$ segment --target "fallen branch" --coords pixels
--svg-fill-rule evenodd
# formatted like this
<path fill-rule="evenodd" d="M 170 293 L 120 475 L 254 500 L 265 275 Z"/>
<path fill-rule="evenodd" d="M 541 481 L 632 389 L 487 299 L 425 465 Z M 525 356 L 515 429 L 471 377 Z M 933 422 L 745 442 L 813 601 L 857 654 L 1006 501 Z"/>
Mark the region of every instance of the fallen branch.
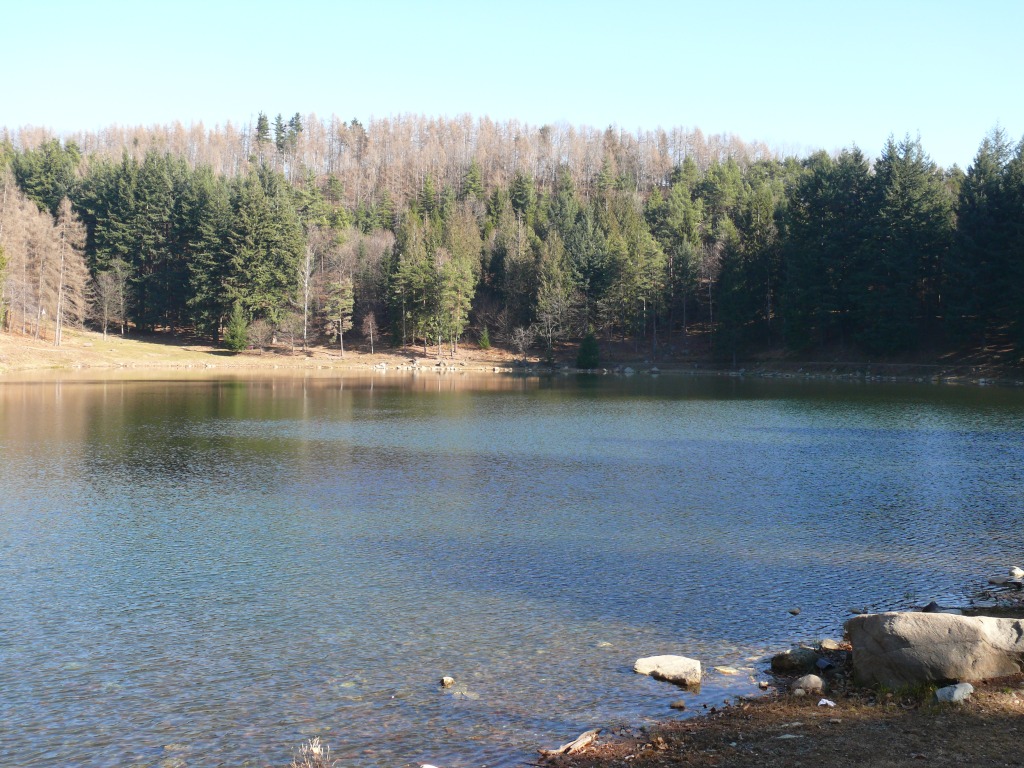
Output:
<path fill-rule="evenodd" d="M 553 750 L 539 750 L 540 754 L 546 757 L 550 757 L 560 755 L 572 755 L 583 751 L 596 740 L 601 729 L 597 728 L 583 733 L 574 740 Z"/>

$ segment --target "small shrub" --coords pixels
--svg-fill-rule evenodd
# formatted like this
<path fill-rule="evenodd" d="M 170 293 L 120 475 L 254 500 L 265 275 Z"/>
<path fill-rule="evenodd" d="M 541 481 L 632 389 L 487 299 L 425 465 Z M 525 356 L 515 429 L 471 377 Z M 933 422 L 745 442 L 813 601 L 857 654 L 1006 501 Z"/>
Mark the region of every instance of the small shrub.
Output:
<path fill-rule="evenodd" d="M 244 312 L 238 302 L 236 302 L 226 328 L 223 341 L 225 347 L 230 350 L 237 352 L 244 350 L 248 343 L 248 323 Z"/>
<path fill-rule="evenodd" d="M 292 761 L 291 768 L 332 768 L 338 763 L 330 760 L 330 747 L 321 741 L 319 737 L 314 738 L 301 745 L 298 757 Z"/>
<path fill-rule="evenodd" d="M 488 327 L 484 325 L 479 338 L 479 347 L 483 350 L 487 350 L 491 348 L 491 343 L 490 341 Z"/>
<path fill-rule="evenodd" d="M 600 366 L 600 353 L 597 339 L 592 331 L 585 336 L 580 345 L 578 352 L 576 364 L 578 369 L 594 369 Z"/>

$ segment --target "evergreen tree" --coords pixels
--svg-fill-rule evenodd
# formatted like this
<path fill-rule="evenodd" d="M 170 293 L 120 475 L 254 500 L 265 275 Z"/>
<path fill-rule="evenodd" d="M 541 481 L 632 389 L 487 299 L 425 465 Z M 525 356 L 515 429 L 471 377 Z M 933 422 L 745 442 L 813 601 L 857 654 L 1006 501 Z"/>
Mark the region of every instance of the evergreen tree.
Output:
<path fill-rule="evenodd" d="M 589 331 L 582 340 L 579 348 L 576 363 L 577 368 L 587 370 L 592 370 L 600 367 L 600 353 L 598 341 L 593 331 Z"/>
<path fill-rule="evenodd" d="M 229 189 L 224 182 L 215 178 L 209 168 L 202 168 L 192 175 L 182 197 L 183 218 L 186 224 L 181 234 L 186 241 L 189 255 L 188 264 L 189 297 L 187 302 L 188 310 L 197 331 L 207 334 L 217 343 L 223 325 L 233 302 L 229 292 L 229 281 L 232 276 L 232 264 L 228 249 L 228 235 L 231 225 L 232 215 Z"/>
<path fill-rule="evenodd" d="M 782 246 L 785 257 L 785 271 L 781 303 L 786 325 L 787 345 L 799 349 L 850 341 L 854 330 L 854 310 L 859 296 L 854 286 L 854 271 L 861 262 L 872 217 L 872 180 L 867 160 L 857 148 L 843 151 L 835 161 L 822 151 L 806 160 L 804 172 L 795 185 L 788 207 L 788 241 Z"/>
<path fill-rule="evenodd" d="M 239 301 L 243 309 L 254 319 L 267 319 L 274 323 L 288 301 L 295 284 L 298 264 L 304 251 L 304 241 L 301 225 L 292 204 L 286 183 L 280 174 L 262 166 L 234 184 L 231 197 L 232 219 L 227 236 L 228 263 L 227 296 L 232 301 Z"/>
<path fill-rule="evenodd" d="M 248 322 L 245 313 L 241 306 L 240 302 L 236 301 L 233 306 L 232 312 L 228 320 L 224 336 L 224 344 L 227 349 L 237 352 L 245 349 L 248 344 Z"/>
<path fill-rule="evenodd" d="M 869 240 L 854 274 L 859 340 L 868 351 L 884 354 L 902 351 L 916 346 L 928 331 L 934 331 L 939 312 L 938 278 L 952 233 L 952 200 L 940 174 L 917 140 L 908 137 L 898 143 L 890 139 L 875 167 L 873 207 L 875 213 Z"/>
<path fill-rule="evenodd" d="M 954 336 L 962 338 L 974 334 L 999 331 L 1011 323 L 1019 297 L 1012 280 L 1008 280 L 1015 260 L 1019 258 L 1014 248 L 1013 234 L 1019 227 L 1019 219 L 1011 201 L 1015 190 L 1007 182 L 1007 168 L 1013 156 L 1013 149 L 1002 130 L 997 129 L 984 139 L 960 187 L 957 211 L 957 232 L 946 271 L 947 325 Z"/>
<path fill-rule="evenodd" d="M 14 154 L 11 163 L 18 185 L 27 196 L 56 218 L 62 199 L 75 197 L 79 181 L 78 176 L 78 168 L 81 162 L 81 154 L 77 145 L 72 141 L 62 145 L 58 139 L 51 139 L 42 143 L 38 149 L 25 151 L 19 154 Z"/>

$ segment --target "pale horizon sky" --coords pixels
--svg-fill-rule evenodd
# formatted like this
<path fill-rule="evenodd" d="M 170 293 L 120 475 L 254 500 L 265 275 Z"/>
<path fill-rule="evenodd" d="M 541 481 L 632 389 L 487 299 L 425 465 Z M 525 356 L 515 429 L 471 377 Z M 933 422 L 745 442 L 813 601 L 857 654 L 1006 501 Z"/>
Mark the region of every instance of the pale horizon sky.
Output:
<path fill-rule="evenodd" d="M 60 134 L 117 125 L 246 123 L 258 113 L 368 119 L 402 114 L 518 120 L 533 126 L 554 123 L 627 130 L 681 127 L 762 142 L 785 154 L 856 146 L 877 157 L 888 136 L 920 135 L 923 147 L 939 165 L 968 167 L 983 137 L 999 124 L 1014 143 L 1024 137 L 1024 102 L 1019 95 L 1024 66 L 1024 3 L 1008 1 L 911 0 L 708 2 L 657 0 L 566 2 L 531 0 L 501 4 L 448 0 L 431 2 L 296 0 L 276 3 L 181 0 L 174 3 L 115 0 L 57 1 L 33 8 L 24 3 L 4 10 L 6 77 L 0 93 L 0 127 L 44 126 Z"/>

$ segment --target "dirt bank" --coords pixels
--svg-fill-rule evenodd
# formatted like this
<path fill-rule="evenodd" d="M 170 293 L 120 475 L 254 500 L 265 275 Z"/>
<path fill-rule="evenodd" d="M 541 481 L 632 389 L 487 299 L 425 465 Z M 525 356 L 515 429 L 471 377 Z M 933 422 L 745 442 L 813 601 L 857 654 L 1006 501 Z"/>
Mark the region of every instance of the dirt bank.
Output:
<path fill-rule="evenodd" d="M 819 706 L 820 696 L 797 698 L 784 693 L 722 707 L 719 711 L 686 721 L 667 722 L 637 736 L 612 734 L 581 755 L 547 760 L 551 768 L 585 768 L 689 766 L 732 768 L 789 768 L 796 765 L 814 768 L 921 766 L 1024 766 L 1024 676 L 980 683 L 968 703 L 944 706 L 931 703 L 931 691 L 904 696 L 872 691 L 850 691 L 842 695 L 824 694 L 835 701 L 835 707 Z"/>

